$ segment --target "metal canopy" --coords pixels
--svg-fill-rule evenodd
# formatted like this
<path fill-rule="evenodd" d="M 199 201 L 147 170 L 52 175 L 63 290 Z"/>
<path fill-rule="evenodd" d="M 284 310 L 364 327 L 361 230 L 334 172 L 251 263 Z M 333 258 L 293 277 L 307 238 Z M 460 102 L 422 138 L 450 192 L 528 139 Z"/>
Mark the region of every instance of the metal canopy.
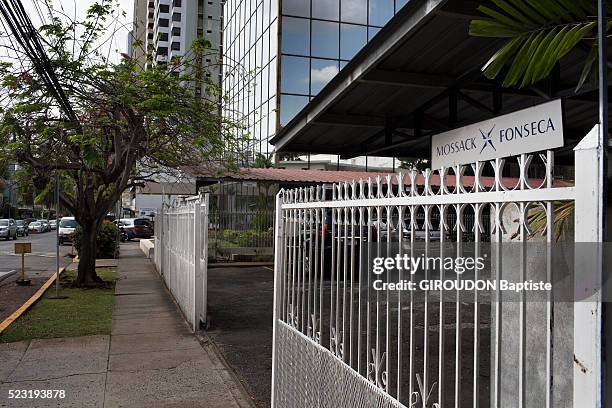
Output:
<path fill-rule="evenodd" d="M 469 21 L 482 15 L 475 9 L 479 3 L 465 0 L 411 0 L 298 115 L 271 140 L 278 152 L 318 153 L 339 154 L 344 158 L 367 155 L 397 157 L 429 157 L 429 144 L 431 135 L 558 98 L 564 99 L 565 150 L 569 149 L 589 131 L 598 120 L 597 86 L 587 84 L 576 93 L 575 89 L 588 49 L 578 49 L 566 57 L 548 79 L 528 88 L 502 88 L 498 82 L 485 79 L 480 69 L 504 41 L 472 37 L 468 35 Z"/>

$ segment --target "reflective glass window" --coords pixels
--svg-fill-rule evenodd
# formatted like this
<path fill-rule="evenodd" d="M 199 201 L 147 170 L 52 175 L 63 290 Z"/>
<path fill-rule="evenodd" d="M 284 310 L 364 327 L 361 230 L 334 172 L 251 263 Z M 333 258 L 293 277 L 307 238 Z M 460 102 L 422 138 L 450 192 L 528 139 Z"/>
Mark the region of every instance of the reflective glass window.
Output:
<path fill-rule="evenodd" d="M 269 66 L 269 94 L 271 98 L 275 96 L 277 92 L 277 59 L 273 58 L 270 63 Z"/>
<path fill-rule="evenodd" d="M 285 95 L 281 95 L 280 120 L 281 126 L 285 126 L 289 121 L 295 117 L 297 113 L 301 111 L 306 105 L 309 101 L 309 97 L 305 96 Z"/>
<path fill-rule="evenodd" d="M 270 0 L 270 17 L 271 21 L 277 18 L 278 16 L 278 1 L 276 0 Z"/>
<path fill-rule="evenodd" d="M 338 61 L 325 60 L 317 59 L 311 59 L 311 94 L 314 95 L 318 94 L 321 89 L 339 72 L 339 65 Z"/>
<path fill-rule="evenodd" d="M 282 53 L 301 55 L 309 55 L 310 47 L 310 20 L 298 18 L 283 17 L 282 32 Z"/>
<path fill-rule="evenodd" d="M 265 101 L 267 100 L 269 96 L 268 91 L 269 93 L 269 66 L 267 65 L 263 68 L 262 73 L 261 79 L 262 83 L 261 85 L 262 93 L 262 100 Z M 276 80 L 275 78 L 272 80 Z"/>
<path fill-rule="evenodd" d="M 318 57 L 333 58 L 337 59 L 339 55 L 339 24 L 337 23 L 312 20 L 312 56 Z"/>
<path fill-rule="evenodd" d="M 340 59 L 350 60 L 367 42 L 367 30 L 365 26 L 360 26 L 348 24 L 341 24 L 340 35 Z"/>
<path fill-rule="evenodd" d="M 367 4 L 368 0 L 341 0 L 340 15 L 341 21 L 346 22 L 363 24 L 367 24 L 367 13 L 368 9 Z"/>
<path fill-rule="evenodd" d="M 301 94 L 308 95 L 309 89 L 309 58 L 287 56 L 283 56 L 281 62 L 281 92 Z"/>
<path fill-rule="evenodd" d="M 368 26 L 368 41 L 372 39 L 372 38 L 382 29 L 378 27 L 374 27 L 370 26 L 369 28 Z"/>
<path fill-rule="evenodd" d="M 263 23 L 266 28 L 269 24 L 270 20 L 274 18 L 274 17 L 270 15 L 270 0 L 263 0 Z"/>
<path fill-rule="evenodd" d="M 268 117 L 268 129 L 269 135 L 273 135 L 276 131 L 277 123 L 277 110 L 276 101 L 277 101 L 276 97 L 272 97 L 268 103 L 269 114 Z"/>
<path fill-rule="evenodd" d="M 373 25 L 379 26 L 383 27 L 394 14 L 394 0 L 369 0 L 369 20 L 368 24 Z"/>
<path fill-rule="evenodd" d="M 312 17 L 315 18 L 338 21 L 339 17 L 340 8 L 339 0 L 312 0 Z"/>
<path fill-rule="evenodd" d="M 305 17 L 310 17 L 310 0 L 283 0 L 283 6 L 282 10 L 284 15 L 289 15 Z"/>
<path fill-rule="evenodd" d="M 274 56 L 278 54 L 278 27 L 277 29 L 278 22 L 276 19 L 270 26 L 269 30 L 270 52 L 270 56 Z"/>
<path fill-rule="evenodd" d="M 260 105 L 261 103 L 261 97 L 262 81 L 262 77 L 261 72 L 256 76 L 255 91 L 255 105 L 256 107 Z"/>
<path fill-rule="evenodd" d="M 395 0 L 395 12 L 397 13 L 403 6 L 407 4 L 409 0 Z"/>
<path fill-rule="evenodd" d="M 270 31 L 266 30 L 263 36 L 262 45 L 262 64 L 266 64 L 268 62 L 270 49 L 269 50 L 270 44 L 269 35 Z"/>

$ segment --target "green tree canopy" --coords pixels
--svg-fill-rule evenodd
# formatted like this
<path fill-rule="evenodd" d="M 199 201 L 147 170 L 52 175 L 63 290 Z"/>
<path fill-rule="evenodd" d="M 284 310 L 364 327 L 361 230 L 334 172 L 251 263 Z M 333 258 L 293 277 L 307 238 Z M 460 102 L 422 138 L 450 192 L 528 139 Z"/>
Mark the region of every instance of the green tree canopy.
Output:
<path fill-rule="evenodd" d="M 83 21 L 76 21 L 49 8 L 46 24 L 40 28 L 40 40 L 59 85 L 66 96 L 74 115 L 66 114 L 66 108 L 50 90 L 36 65 L 14 41 L 4 44 L 17 59 L 0 64 L 0 97 L 3 103 L 0 113 L 0 159 L 26 164 L 36 173 L 51 174 L 56 171 L 75 188 L 62 190 L 60 196 L 61 204 L 75 215 L 82 228 L 83 239 L 77 284 L 88 286 L 98 282 L 94 267 L 95 237 L 102 220 L 127 188 L 154 178 L 156 174 L 185 166 L 200 165 L 231 166 L 224 156 L 225 151 L 235 151 L 241 140 L 241 126 L 222 117 L 220 90 L 211 73 L 217 68 L 204 62 L 209 55 L 216 53 L 205 39 L 196 40 L 184 57 L 174 59 L 163 65 L 154 64 L 152 53 L 146 53 L 151 67 L 143 70 L 138 62 L 127 57 L 118 63 L 111 63 L 97 46 L 103 36 L 108 36 L 119 6 L 116 0 L 99 0 L 91 5 Z M 143 47 L 138 40 L 133 46 Z M 26 35 L 39 35 L 30 31 Z"/>

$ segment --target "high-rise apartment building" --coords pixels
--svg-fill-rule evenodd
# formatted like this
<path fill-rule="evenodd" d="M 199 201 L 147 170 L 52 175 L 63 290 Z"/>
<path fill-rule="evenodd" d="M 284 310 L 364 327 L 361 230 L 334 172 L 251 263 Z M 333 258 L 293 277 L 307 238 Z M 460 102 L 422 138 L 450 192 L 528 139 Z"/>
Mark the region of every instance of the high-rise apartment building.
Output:
<path fill-rule="evenodd" d="M 186 55 L 196 38 L 205 38 L 211 42 L 211 52 L 204 63 L 214 68 L 210 74 L 218 77 L 220 73 L 221 21 L 221 9 L 220 0 L 134 0 L 134 23 L 132 34 L 135 40 L 139 40 L 142 46 L 131 48 L 131 57 L 139 61 L 144 68 L 153 64 L 166 64 L 172 61 L 173 57 Z M 152 57 L 147 59 L 147 53 Z"/>
<path fill-rule="evenodd" d="M 344 66 L 387 22 L 408 0 L 282 0 L 226 0 L 223 6 L 223 54 L 225 70 L 223 77 L 223 89 L 228 101 L 225 114 L 244 121 L 249 130 L 250 138 L 242 150 L 252 157 L 258 152 L 270 157 L 274 147 L 268 142 L 278 129 L 288 123 Z"/>

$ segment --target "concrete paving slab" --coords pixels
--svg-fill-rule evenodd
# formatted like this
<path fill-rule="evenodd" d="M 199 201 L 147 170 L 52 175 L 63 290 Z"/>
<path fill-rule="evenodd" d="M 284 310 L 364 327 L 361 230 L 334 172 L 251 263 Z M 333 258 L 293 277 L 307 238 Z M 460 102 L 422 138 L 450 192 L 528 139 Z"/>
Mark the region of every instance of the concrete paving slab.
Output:
<path fill-rule="evenodd" d="M 177 313 L 175 306 L 161 305 L 160 306 L 138 307 L 129 307 L 118 309 L 114 309 L 113 316 L 124 316 L 139 315 L 144 315 L 148 314 L 152 316 L 153 315 L 161 313 L 167 313 L 171 314 L 173 313 Z"/>
<path fill-rule="evenodd" d="M 114 306 L 115 310 L 119 311 L 125 308 L 130 308 L 145 307 L 149 308 L 153 307 L 164 306 L 172 308 L 175 308 L 175 304 L 165 296 L 160 295 L 162 294 L 157 294 L 153 295 L 137 295 L 119 296 L 115 296 L 115 302 Z"/>
<path fill-rule="evenodd" d="M 130 314 L 121 314 L 121 315 L 113 313 L 113 321 L 118 320 L 144 319 L 142 320 L 151 319 L 149 320 L 164 318 L 176 318 L 177 311 L 170 312 L 168 311 L 139 311 L 141 312 Z"/>
<path fill-rule="evenodd" d="M 41 381 L 33 381 L 0 383 L 0 408 L 8 407 L 13 408 L 28 407 L 45 408 L 50 407 L 75 408 L 90 407 L 92 408 L 103 407 L 104 401 L 104 386 L 106 377 L 106 373 L 99 374 L 86 374 L 76 375 Z M 8 399 L 8 390 L 65 390 L 65 398 L 61 399 Z"/>
<path fill-rule="evenodd" d="M 6 343 L 0 344 L 0 383 L 5 381 L 18 365 L 25 353 L 29 345 L 29 341 L 20 341 L 22 342 Z"/>
<path fill-rule="evenodd" d="M 83 337 L 48 339 L 39 339 L 33 340 L 19 364 L 6 381 L 10 382 L 21 381 L 43 380 L 81 374 L 105 373 L 107 367 L 109 343 L 109 336 L 87 336 Z"/>
<path fill-rule="evenodd" d="M 171 303 L 161 299 L 156 301 L 146 300 L 141 301 L 143 302 L 137 302 L 134 298 L 129 300 L 124 300 L 118 303 L 114 309 L 114 310 L 120 314 L 127 312 L 139 312 L 140 309 L 145 310 L 160 310 L 162 309 L 170 311 L 175 311 L 176 307 L 174 303 Z"/>
<path fill-rule="evenodd" d="M 178 323 L 174 317 L 167 317 L 163 318 L 146 319 L 138 318 L 131 318 L 118 320 L 114 320 L 112 326 L 112 335 L 129 334 L 161 333 L 168 332 L 184 332 L 185 328 L 185 323 L 179 322 Z"/>
<path fill-rule="evenodd" d="M 161 369 L 171 369 L 188 362 L 198 362 L 202 370 L 210 370 L 214 368 L 210 360 L 203 355 L 201 348 L 194 348 L 190 349 L 184 349 L 160 351 L 154 353 L 146 352 L 133 353 L 113 355 L 109 356 L 109 371 L 134 371 Z"/>
<path fill-rule="evenodd" d="M 229 392 L 222 378 L 213 370 L 202 369 L 201 361 L 183 362 L 172 369 L 142 370 L 135 376 L 133 372 L 113 371 L 108 372 L 105 402 L 106 407 L 195 407 L 218 408 L 237 408 L 245 405 L 239 404 Z"/>
<path fill-rule="evenodd" d="M 113 335 L 111 340 L 110 355 L 143 352 L 154 352 L 195 348 L 202 348 L 194 336 L 186 331 L 182 333 L 165 333 L 143 334 Z"/>

